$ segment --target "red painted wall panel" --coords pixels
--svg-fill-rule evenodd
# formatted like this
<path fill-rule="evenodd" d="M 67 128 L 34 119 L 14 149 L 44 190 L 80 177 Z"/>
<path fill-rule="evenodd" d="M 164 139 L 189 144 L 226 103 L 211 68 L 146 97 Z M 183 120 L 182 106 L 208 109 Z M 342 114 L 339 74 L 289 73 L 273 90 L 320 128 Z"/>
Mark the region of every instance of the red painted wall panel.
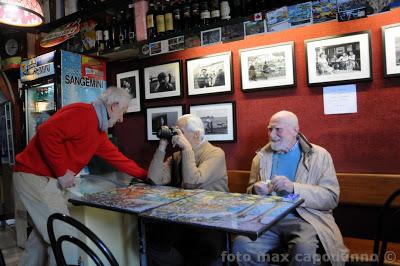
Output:
<path fill-rule="evenodd" d="M 215 143 L 225 150 L 228 169 L 249 169 L 254 152 L 267 142 L 266 126 L 269 118 L 273 113 L 283 109 L 295 112 L 299 117 L 301 131 L 307 136 L 309 140 L 326 148 L 332 155 L 338 172 L 361 172 L 400 173 L 400 78 L 383 79 L 381 26 L 399 22 L 400 9 L 353 21 L 339 23 L 335 21 L 246 38 L 245 40 L 230 43 L 190 49 L 141 61 L 112 63 L 108 65 L 108 79 L 110 84 L 115 84 L 115 74 L 133 69 L 138 66 L 143 66 L 180 59 L 185 63 L 186 59 L 222 52 L 233 51 L 234 95 L 203 96 L 194 98 L 187 97 L 186 90 L 187 84 L 184 80 L 185 92 L 184 98 L 171 100 L 159 100 L 145 103 L 146 107 L 163 105 L 211 103 L 230 100 L 236 101 L 237 119 L 237 143 Z M 323 115 L 323 96 L 321 87 L 307 87 L 304 40 L 365 30 L 371 30 L 373 75 L 373 81 L 357 84 L 357 92 L 358 112 L 354 114 Z M 289 41 L 295 41 L 296 72 L 297 84 L 294 88 L 242 93 L 240 81 L 239 49 L 279 43 Z M 116 127 L 115 131 L 123 152 L 146 167 L 149 163 L 158 143 L 147 142 L 145 135 L 145 113 L 127 115 L 124 123 Z M 184 63 L 183 75 L 185 78 L 186 72 Z"/>

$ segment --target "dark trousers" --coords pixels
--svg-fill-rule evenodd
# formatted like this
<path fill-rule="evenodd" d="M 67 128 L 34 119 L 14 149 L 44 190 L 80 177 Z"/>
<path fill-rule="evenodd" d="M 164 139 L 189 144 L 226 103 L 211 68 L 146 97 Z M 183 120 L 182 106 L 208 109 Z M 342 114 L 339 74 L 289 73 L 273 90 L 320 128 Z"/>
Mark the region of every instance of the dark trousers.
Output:
<path fill-rule="evenodd" d="M 221 256 L 224 246 L 225 235 L 223 233 L 207 229 L 197 228 L 189 226 L 177 224 L 172 224 L 156 222 L 151 222 L 146 224 L 146 237 L 148 241 L 147 243 L 150 260 L 153 266 L 183 265 L 188 266 L 193 266 L 222 265 Z"/>

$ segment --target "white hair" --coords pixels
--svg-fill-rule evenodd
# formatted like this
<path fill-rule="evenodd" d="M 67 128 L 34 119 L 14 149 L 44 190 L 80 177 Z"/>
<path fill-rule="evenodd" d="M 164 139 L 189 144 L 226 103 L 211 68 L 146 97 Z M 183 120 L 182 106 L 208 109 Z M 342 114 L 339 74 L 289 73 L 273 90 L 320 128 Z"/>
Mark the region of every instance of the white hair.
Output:
<path fill-rule="evenodd" d="M 186 114 L 179 117 L 178 121 L 182 121 L 183 120 L 185 126 L 184 126 L 186 130 L 191 132 L 194 133 L 194 132 L 198 131 L 200 136 L 200 140 L 202 140 L 203 139 L 205 134 L 204 125 L 202 121 L 198 116 L 191 114 Z"/>
<path fill-rule="evenodd" d="M 130 94 L 124 89 L 119 87 L 111 86 L 110 85 L 99 97 L 99 99 L 104 102 L 105 105 L 109 106 L 115 103 L 117 103 L 121 105 L 122 106 L 128 106 L 131 99 L 132 98 Z"/>

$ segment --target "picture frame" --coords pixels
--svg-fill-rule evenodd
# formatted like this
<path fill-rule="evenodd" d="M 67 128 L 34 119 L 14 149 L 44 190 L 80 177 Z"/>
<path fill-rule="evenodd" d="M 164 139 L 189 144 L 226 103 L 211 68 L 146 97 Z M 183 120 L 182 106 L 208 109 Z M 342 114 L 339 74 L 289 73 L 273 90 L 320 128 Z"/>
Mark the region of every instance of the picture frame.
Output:
<path fill-rule="evenodd" d="M 383 47 L 382 49 L 383 53 L 383 57 L 384 77 L 387 78 L 396 77 L 400 77 L 400 22 L 395 24 L 388 25 L 382 27 L 382 39 Z"/>
<path fill-rule="evenodd" d="M 200 117 L 204 124 L 205 134 L 206 138 L 210 141 L 229 142 L 236 142 L 236 113 L 235 102 L 222 102 L 222 103 L 191 105 L 189 107 L 189 113 Z"/>
<path fill-rule="evenodd" d="M 146 108 L 146 130 L 147 140 L 150 141 L 159 140 L 156 135 L 157 129 L 161 126 L 167 125 L 168 126 L 175 126 L 176 122 L 179 117 L 183 115 L 184 111 L 183 105 L 173 105 L 175 106 L 170 106 L 150 107 Z"/>
<path fill-rule="evenodd" d="M 188 95 L 190 96 L 221 93 L 232 93 L 233 91 L 232 73 L 231 52 L 224 52 L 226 53 L 215 54 L 197 58 L 189 59 L 186 62 L 188 89 Z"/>
<path fill-rule="evenodd" d="M 330 84 L 340 84 L 353 83 L 361 81 L 367 81 L 372 80 L 371 44 L 371 35 L 370 31 L 363 31 L 339 35 L 307 40 L 305 40 L 306 59 L 307 67 L 307 80 L 309 86 L 316 86 Z"/>
<path fill-rule="evenodd" d="M 240 62 L 242 91 L 246 92 L 247 91 L 271 89 L 275 88 L 292 87 L 296 85 L 295 70 L 294 42 L 286 42 L 277 44 L 265 46 L 256 47 L 239 51 L 240 55 Z"/>
<path fill-rule="evenodd" d="M 116 74 L 117 86 L 123 88 L 129 92 L 132 97 L 128 107 L 127 113 L 141 112 L 141 100 L 140 89 L 139 74 L 139 70 L 134 70 L 126 72 Z"/>
<path fill-rule="evenodd" d="M 145 99 L 147 100 L 163 98 L 172 97 L 181 97 L 182 95 L 181 65 L 180 59 L 175 61 L 169 62 L 158 65 L 150 66 L 144 68 L 143 78 L 145 91 Z"/>

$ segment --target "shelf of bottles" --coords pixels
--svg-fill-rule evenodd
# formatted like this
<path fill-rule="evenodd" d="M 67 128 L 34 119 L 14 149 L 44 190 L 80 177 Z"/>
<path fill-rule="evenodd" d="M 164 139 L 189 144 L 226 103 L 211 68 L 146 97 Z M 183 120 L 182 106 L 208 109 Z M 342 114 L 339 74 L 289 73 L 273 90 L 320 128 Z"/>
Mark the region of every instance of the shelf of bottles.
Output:
<path fill-rule="evenodd" d="M 88 33 L 82 38 L 82 28 L 78 41 L 74 38 L 65 45 L 62 49 L 89 54 L 95 54 L 113 60 L 142 56 L 142 46 L 147 43 L 154 42 L 183 35 L 187 36 L 205 30 L 232 24 L 238 24 L 250 18 L 254 13 L 273 8 L 274 0 L 155 0 L 109 0 L 105 1 L 95 0 L 79 0 L 78 5 L 79 11 L 61 19 L 65 23 L 70 22 L 74 19 L 81 18 L 81 23 L 90 19 L 96 21 L 93 30 L 93 39 L 86 42 L 90 43 L 80 51 L 73 47 L 79 41 L 83 42 L 87 39 Z M 46 24 L 45 29 L 59 25 L 59 19 L 50 26 Z"/>

